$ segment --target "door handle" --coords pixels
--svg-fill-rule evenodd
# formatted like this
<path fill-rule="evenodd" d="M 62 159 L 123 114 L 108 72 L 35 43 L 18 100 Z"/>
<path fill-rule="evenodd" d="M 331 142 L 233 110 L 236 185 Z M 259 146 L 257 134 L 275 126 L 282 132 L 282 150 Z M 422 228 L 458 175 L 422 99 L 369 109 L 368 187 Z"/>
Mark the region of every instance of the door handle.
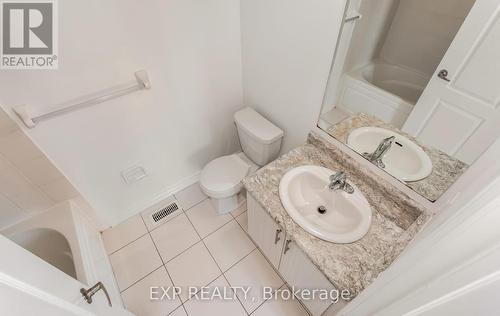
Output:
<path fill-rule="evenodd" d="M 99 290 L 103 290 L 104 293 L 108 301 L 109 306 L 112 307 L 112 305 L 110 297 L 105 287 L 102 282 L 98 282 L 93 286 L 88 289 L 80 288 L 80 292 L 87 302 L 89 304 L 93 303 L 92 302 L 92 296 L 98 292 Z"/>
<path fill-rule="evenodd" d="M 450 79 L 447 78 L 449 77 L 447 77 L 449 73 L 448 74 L 448 70 L 444 69 L 443 69 L 439 71 L 438 76 L 439 78 L 448 82 L 450 82 Z"/>
<path fill-rule="evenodd" d="M 282 229 L 277 229 L 275 235 L 274 245 L 275 244 L 277 244 L 279 242 L 281 238 L 280 239 L 280 234 L 282 231 Z"/>
<path fill-rule="evenodd" d="M 285 242 L 285 245 L 283 254 L 286 254 L 290 249 L 290 244 L 292 241 L 291 239 L 287 239 Z"/>

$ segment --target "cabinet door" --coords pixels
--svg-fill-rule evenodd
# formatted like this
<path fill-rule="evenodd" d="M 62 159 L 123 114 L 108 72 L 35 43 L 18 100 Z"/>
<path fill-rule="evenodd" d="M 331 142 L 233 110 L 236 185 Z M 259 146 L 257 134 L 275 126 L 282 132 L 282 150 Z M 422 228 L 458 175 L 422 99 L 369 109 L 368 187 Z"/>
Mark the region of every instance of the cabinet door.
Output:
<path fill-rule="evenodd" d="M 274 267 L 278 269 L 280 259 L 284 241 L 284 232 L 261 206 L 257 202 L 249 193 L 247 198 L 248 202 L 248 233 Z"/>
<path fill-rule="evenodd" d="M 310 290 L 319 289 L 324 289 L 328 291 L 333 291 L 335 288 L 302 251 L 298 247 L 294 242 L 287 238 L 285 244 L 279 270 L 280 273 L 288 284 L 296 289 L 306 289 Z M 317 298 L 313 300 L 302 300 L 302 302 L 309 310 L 313 316 L 319 316 L 333 303 L 329 300 L 321 300 Z"/>

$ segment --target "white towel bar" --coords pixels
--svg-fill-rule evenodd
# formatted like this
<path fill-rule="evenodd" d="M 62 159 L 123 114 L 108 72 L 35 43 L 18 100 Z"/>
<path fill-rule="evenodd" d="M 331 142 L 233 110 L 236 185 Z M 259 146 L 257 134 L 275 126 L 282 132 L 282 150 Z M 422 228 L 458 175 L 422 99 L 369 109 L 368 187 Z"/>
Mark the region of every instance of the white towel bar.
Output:
<path fill-rule="evenodd" d="M 143 89 L 151 89 L 151 84 L 146 69 L 135 72 L 136 81 L 120 85 L 94 93 L 54 106 L 54 110 L 45 113 L 41 113 L 37 115 L 33 115 L 31 112 L 32 109 L 27 105 L 16 106 L 12 109 L 28 128 L 33 128 L 40 121 L 78 109 L 104 102 L 111 99 Z"/>

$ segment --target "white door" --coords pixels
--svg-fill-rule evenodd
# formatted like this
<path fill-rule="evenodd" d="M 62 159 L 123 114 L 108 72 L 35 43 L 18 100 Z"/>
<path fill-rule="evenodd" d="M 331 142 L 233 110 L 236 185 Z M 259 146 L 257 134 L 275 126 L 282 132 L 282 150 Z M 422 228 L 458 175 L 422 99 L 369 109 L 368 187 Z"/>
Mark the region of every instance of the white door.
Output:
<path fill-rule="evenodd" d="M 496 0 L 477 0 L 418 102 L 415 106 L 404 126 L 403 130 L 416 137 L 424 143 L 439 149 L 465 162 L 470 164 L 484 152 L 500 134 L 500 2 Z M 444 78 L 439 78 L 438 73 L 445 69 L 449 74 Z"/>
<path fill-rule="evenodd" d="M 132 316 L 134 315 L 117 305 L 110 307 L 102 290 L 94 294 L 92 304 L 88 304 L 80 293 L 80 289 L 89 287 L 71 277 L 4 237 L 0 234 L 0 251 L 1 255 L 0 266 L 0 315 L 22 316 L 27 315 L 79 315 Z"/>

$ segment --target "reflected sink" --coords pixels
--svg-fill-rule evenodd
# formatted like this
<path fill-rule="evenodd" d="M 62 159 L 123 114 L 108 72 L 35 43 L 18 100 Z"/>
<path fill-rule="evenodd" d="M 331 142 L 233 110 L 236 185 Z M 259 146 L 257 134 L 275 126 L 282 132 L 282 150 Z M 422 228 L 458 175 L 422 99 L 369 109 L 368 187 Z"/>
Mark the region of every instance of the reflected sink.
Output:
<path fill-rule="evenodd" d="M 394 136 L 396 137 L 391 147 L 382 159 L 382 161 L 385 165 L 384 170 L 401 181 L 416 181 L 424 179 L 431 174 L 432 168 L 432 163 L 429 157 L 422 148 L 407 138 L 397 133 L 386 129 L 375 127 L 363 127 L 354 130 L 348 135 L 347 143 L 351 148 L 361 154 L 366 153 L 372 153 L 377 147 L 382 140 L 388 137 Z"/>
<path fill-rule="evenodd" d="M 279 194 L 283 205 L 285 209 L 295 222 L 308 232 L 317 237 L 330 242 L 339 243 L 352 243 L 362 238 L 369 230 L 372 219 L 372 213 L 370 205 L 360 190 L 347 179 L 354 189 L 354 193 L 350 194 L 342 190 L 329 190 L 329 177 L 336 172 L 323 167 L 310 165 L 295 168 L 287 172 L 280 181 L 279 188 Z M 326 207 L 326 212 L 320 213 L 319 207 Z"/>

